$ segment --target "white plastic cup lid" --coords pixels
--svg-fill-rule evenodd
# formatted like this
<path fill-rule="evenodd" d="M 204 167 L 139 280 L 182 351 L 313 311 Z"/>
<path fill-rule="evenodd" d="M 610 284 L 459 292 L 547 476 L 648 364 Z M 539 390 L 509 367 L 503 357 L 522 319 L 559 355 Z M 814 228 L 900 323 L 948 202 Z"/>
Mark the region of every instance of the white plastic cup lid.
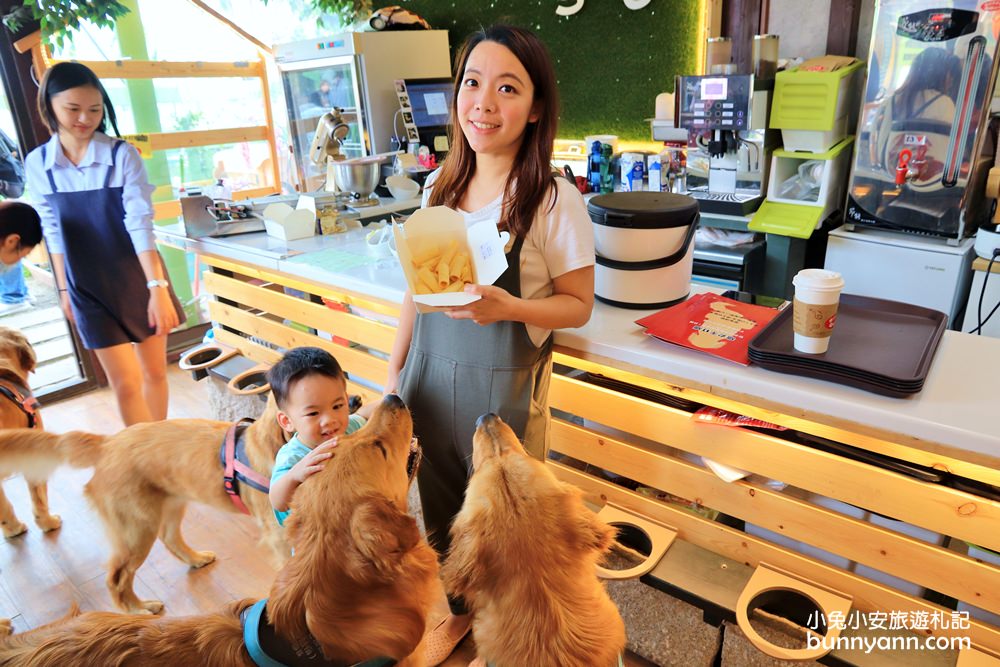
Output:
<path fill-rule="evenodd" d="M 840 273 L 824 269 L 804 269 L 799 271 L 793 279 L 792 282 L 796 289 L 805 289 L 817 292 L 838 292 L 842 290 L 845 283 Z"/>

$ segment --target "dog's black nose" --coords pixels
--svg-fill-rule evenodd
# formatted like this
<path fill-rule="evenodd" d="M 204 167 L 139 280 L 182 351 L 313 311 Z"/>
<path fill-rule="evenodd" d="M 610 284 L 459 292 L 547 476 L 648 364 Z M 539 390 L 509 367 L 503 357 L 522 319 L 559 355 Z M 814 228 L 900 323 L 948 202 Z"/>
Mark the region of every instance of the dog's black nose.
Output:
<path fill-rule="evenodd" d="M 494 413 L 485 413 L 478 418 L 476 424 L 477 428 L 481 427 L 486 421 L 498 419 L 498 416 Z"/>
<path fill-rule="evenodd" d="M 395 394 L 388 394 L 383 398 L 383 402 L 395 408 L 406 408 L 405 404 L 399 396 Z"/>

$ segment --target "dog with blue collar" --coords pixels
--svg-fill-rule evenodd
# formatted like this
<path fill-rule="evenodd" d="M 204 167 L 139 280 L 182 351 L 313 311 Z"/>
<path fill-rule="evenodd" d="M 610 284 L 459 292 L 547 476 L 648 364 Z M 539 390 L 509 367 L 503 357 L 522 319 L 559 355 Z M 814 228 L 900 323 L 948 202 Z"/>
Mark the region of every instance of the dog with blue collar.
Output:
<path fill-rule="evenodd" d="M 437 558 L 407 511 L 407 493 L 421 453 L 413 438 L 410 412 L 397 396 L 384 397 L 363 429 L 340 439 L 335 456 L 296 490 L 292 513 L 285 527 L 295 552 L 276 577 L 267 600 L 234 602 L 218 614 L 184 617 L 137 616 L 103 612 L 76 613 L 44 627 L 0 641 L 0 664 L 13 666 L 32 664 L 141 664 L 147 666 L 199 665 L 206 667 L 262 666 L 369 667 L 417 667 L 424 664 L 423 641 L 427 619 L 439 590 Z"/>

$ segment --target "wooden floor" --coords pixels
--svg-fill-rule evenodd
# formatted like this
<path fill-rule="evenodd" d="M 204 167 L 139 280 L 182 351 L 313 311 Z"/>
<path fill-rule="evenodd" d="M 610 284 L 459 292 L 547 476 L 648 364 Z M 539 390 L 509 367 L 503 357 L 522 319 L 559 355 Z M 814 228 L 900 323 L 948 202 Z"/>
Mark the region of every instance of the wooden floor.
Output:
<path fill-rule="evenodd" d="M 60 469 L 49 482 L 51 511 L 64 519 L 62 529 L 44 535 L 32 522 L 29 499 L 22 479 L 16 478 L 3 482 L 3 488 L 22 521 L 30 527 L 26 534 L 0 543 L 0 617 L 11 617 L 16 633 L 61 617 L 74 603 L 84 610 L 112 610 L 110 598 L 105 587 L 106 542 L 100 522 L 83 497 L 82 489 L 90 475 L 90 470 Z M 217 611 L 224 603 L 237 598 L 266 596 L 276 571 L 268 564 L 265 549 L 257 547 L 257 530 L 249 518 L 191 504 L 184 522 L 184 534 L 193 548 L 215 551 L 218 561 L 200 570 L 192 570 L 172 556 L 158 540 L 136 578 L 136 590 L 140 597 L 154 597 L 165 602 L 167 615 L 185 615 Z M 112 434 L 122 427 L 109 389 L 104 389 L 42 408 L 47 430 L 58 432 L 81 430 Z M 174 366 L 168 375 L 171 387 L 169 418 L 207 417 L 207 389 Z M 447 667 L 463 667 L 476 656 L 471 640 L 466 640 L 446 663 Z M 633 667 L 651 664 L 630 656 L 625 663 Z M 448 610 L 442 598 L 436 618 Z M 164 452 L 164 465 L 170 465 L 169 452 Z"/>

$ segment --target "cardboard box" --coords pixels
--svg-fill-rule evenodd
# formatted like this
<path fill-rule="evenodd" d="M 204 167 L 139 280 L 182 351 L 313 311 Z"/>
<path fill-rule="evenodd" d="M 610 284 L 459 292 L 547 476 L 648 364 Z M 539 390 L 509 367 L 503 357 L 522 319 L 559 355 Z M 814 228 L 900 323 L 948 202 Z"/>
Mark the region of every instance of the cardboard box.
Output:
<path fill-rule="evenodd" d="M 417 311 L 423 313 L 436 311 L 446 307 L 463 306 L 482 297 L 459 292 L 432 294 L 417 294 L 417 275 L 411 258 L 422 255 L 436 248 L 445 248 L 452 239 L 458 243 L 459 249 L 467 252 L 472 266 L 472 279 L 475 284 L 492 285 L 508 267 L 504 249 L 510 237 L 508 232 L 499 232 L 494 222 L 486 221 L 467 227 L 461 214 L 447 207 L 438 206 L 417 210 L 402 224 L 393 224 L 393 232 L 400 262 Z"/>
<path fill-rule="evenodd" d="M 316 219 L 315 209 L 304 203 L 300 200 L 296 210 L 283 203 L 270 204 L 263 212 L 265 230 L 268 235 L 287 241 L 310 237 L 315 235 Z"/>

